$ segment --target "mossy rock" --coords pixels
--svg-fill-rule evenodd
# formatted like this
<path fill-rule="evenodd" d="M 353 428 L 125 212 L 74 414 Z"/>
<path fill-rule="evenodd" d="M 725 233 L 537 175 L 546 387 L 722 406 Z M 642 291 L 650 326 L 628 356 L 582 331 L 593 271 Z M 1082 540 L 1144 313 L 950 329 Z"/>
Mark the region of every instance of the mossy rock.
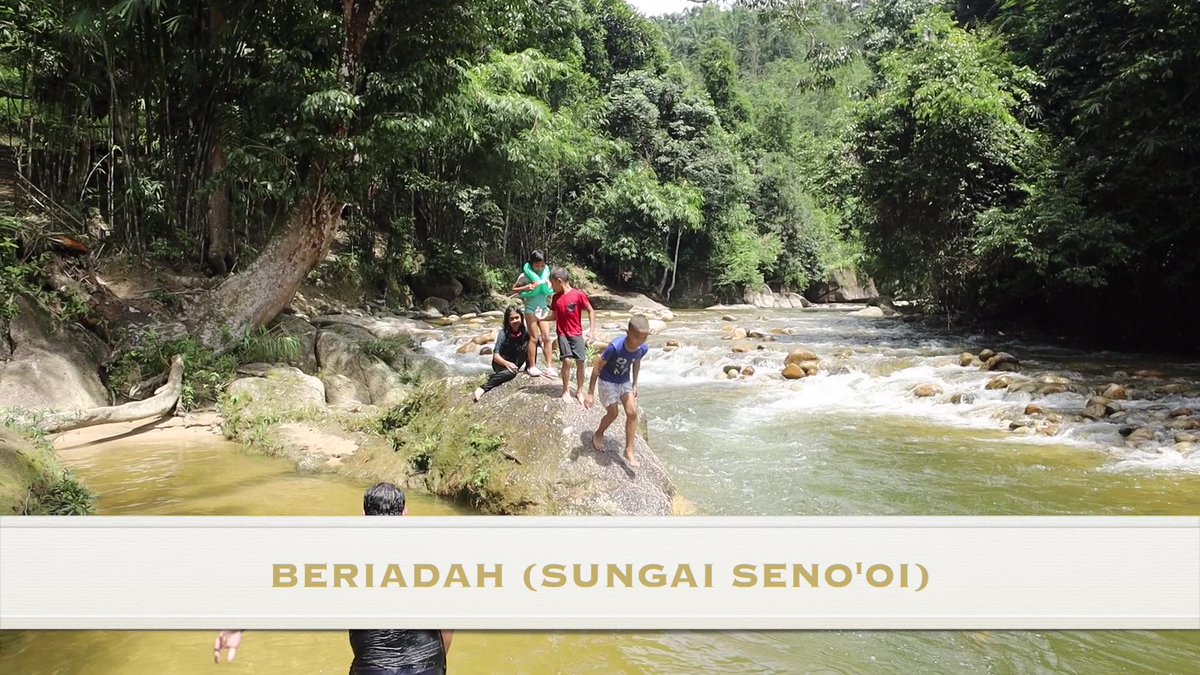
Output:
<path fill-rule="evenodd" d="M 600 454 L 591 447 L 591 436 L 604 412 L 598 405 L 589 410 L 575 401 L 562 402 L 558 383 L 523 376 L 488 393 L 476 404 L 470 394 L 478 383 L 475 378 L 456 378 L 430 383 L 382 417 L 381 428 L 392 437 L 394 449 L 389 458 L 361 452 L 352 461 L 371 465 L 375 474 L 405 476 L 409 485 L 421 485 L 434 494 L 451 497 L 491 513 L 514 514 L 627 515 L 671 515 L 675 489 L 661 461 L 653 454 L 642 435 L 635 437 L 635 452 L 641 466 L 629 467 L 623 458 L 624 420 L 623 412 L 606 434 L 606 451 Z"/>
<path fill-rule="evenodd" d="M 0 426 L 0 515 L 85 515 L 94 510 L 94 496 L 74 480 L 70 473 L 61 467 L 50 445 L 43 440 L 9 427 Z"/>

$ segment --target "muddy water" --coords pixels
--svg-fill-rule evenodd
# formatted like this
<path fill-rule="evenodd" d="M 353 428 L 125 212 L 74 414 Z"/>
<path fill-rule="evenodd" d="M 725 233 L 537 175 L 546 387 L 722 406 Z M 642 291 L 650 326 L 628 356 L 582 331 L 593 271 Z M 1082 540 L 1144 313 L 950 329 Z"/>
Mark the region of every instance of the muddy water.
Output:
<path fill-rule="evenodd" d="M 931 331 L 896 322 L 856 318 L 841 310 L 797 313 L 734 312 L 734 323 L 713 312 L 682 313 L 658 336 L 642 373 L 642 403 L 650 418 L 651 444 L 671 471 L 679 488 L 705 513 L 719 515 L 1044 515 L 1055 514 L 1200 515 L 1200 456 L 1161 434 L 1151 443 L 1129 447 L 1113 422 L 1073 422 L 1087 397 L 1071 392 L 1041 396 L 984 388 L 994 374 L 957 366 L 958 352 L 988 347 L 1020 356 L 1026 374 L 1061 376 L 1086 388 L 1122 380 L 1135 394 L 1125 405 L 1132 419 L 1152 423 L 1180 406 L 1200 410 L 1200 366 L 1135 355 L 1078 352 L 1058 347 Z M 451 673 L 817 672 L 822 673 L 1196 673 L 1200 657 L 1200 632 L 921 632 L 462 633 L 454 639 Z M 195 447 L 124 442 L 102 451 L 89 448 L 66 451 L 63 459 L 100 495 L 101 513 L 172 514 L 355 514 L 365 485 L 327 476 L 301 476 L 286 462 L 243 454 L 234 446 L 210 439 Z M 209 633 L 16 633 L 0 636 L 0 671 L 22 673 L 212 673 Z M 350 657 L 344 633 L 262 633 L 250 633 L 231 673 L 344 673 Z M 1033 401 L 1065 419 L 1056 436 L 1019 436 L 1008 428 Z M 799 345 L 822 357 L 822 374 L 791 383 L 778 377 L 784 351 Z M 426 346 L 462 372 L 484 372 L 486 358 L 456 355 L 456 328 Z M 773 334 L 774 341 L 748 341 L 750 352 L 734 353 L 722 330 L 731 323 Z M 413 497 L 412 511 L 416 516 L 455 512 L 443 502 Z M 723 365 L 754 366 L 754 376 L 733 381 L 721 379 Z M 918 384 L 937 384 L 944 394 L 920 400 L 911 394 Z M 1157 379 L 1123 377 L 1145 367 L 1163 371 Z M 1156 552 L 1146 551 L 1145 570 L 1153 574 Z M 661 348 L 669 338 L 683 345 L 670 353 Z"/>

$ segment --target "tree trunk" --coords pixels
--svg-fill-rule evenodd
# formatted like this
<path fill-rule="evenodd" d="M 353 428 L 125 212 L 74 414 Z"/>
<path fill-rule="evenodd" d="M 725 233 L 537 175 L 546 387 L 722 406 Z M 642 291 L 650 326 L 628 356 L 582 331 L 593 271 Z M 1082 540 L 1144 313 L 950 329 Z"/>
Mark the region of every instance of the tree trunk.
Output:
<path fill-rule="evenodd" d="M 172 359 L 166 384 L 158 389 L 154 396 L 140 401 L 135 401 L 121 405 L 57 413 L 45 418 L 36 424 L 42 431 L 53 433 L 108 423 L 125 422 L 162 417 L 166 415 L 175 407 L 182 392 L 182 379 L 184 371 L 183 356 L 175 355 Z"/>
<path fill-rule="evenodd" d="M 214 348 L 221 348 L 242 337 L 251 329 L 263 326 L 275 318 L 290 302 L 306 277 L 326 255 L 340 225 L 343 202 L 327 185 L 326 178 L 332 166 L 339 166 L 336 156 L 317 157 L 309 171 L 303 195 L 292 209 L 285 228 L 243 272 L 230 277 L 204 296 L 185 320 L 191 332 L 201 344 Z M 344 39 L 338 73 L 346 91 L 356 91 L 362 76 L 360 59 L 368 36 L 384 3 L 371 0 L 343 0 Z M 336 137 L 345 138 L 350 134 L 344 123 L 335 132 Z"/>
<path fill-rule="evenodd" d="M 670 286 L 667 289 L 664 297 L 668 302 L 676 284 L 678 266 L 679 252 L 683 233 L 683 229 L 681 226 L 677 236 L 674 257 L 674 263 L 672 267 L 671 280 Z"/>
<path fill-rule="evenodd" d="M 209 195 L 205 221 L 206 263 L 210 272 L 216 276 L 224 276 L 232 272 L 235 263 L 229 189 L 228 185 L 222 184 Z M 218 131 L 213 131 L 214 138 L 209 155 L 207 175 L 211 178 L 219 173 L 225 168 L 226 162 Z"/>
<path fill-rule="evenodd" d="M 276 317 L 288 304 L 308 274 L 326 255 L 340 222 L 342 204 L 320 183 L 325 170 L 315 169 L 317 177 L 311 180 L 308 193 L 293 210 L 283 233 L 272 242 L 245 271 L 227 279 L 206 295 L 191 315 L 192 324 L 188 327 L 202 344 L 212 347 L 219 347 L 230 341 L 240 339 L 251 329 L 263 326 Z"/>

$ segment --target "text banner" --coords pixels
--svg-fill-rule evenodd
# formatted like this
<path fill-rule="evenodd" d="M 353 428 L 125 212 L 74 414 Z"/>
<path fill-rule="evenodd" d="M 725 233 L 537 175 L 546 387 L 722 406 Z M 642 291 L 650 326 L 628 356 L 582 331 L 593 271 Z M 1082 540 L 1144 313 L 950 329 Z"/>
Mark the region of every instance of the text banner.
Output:
<path fill-rule="evenodd" d="M 422 628 L 473 629 L 985 629 L 1200 628 L 1200 517 L 965 517 L 743 518 L 345 517 L 341 518 L 213 517 L 0 517 L 0 629 L 269 629 Z"/>

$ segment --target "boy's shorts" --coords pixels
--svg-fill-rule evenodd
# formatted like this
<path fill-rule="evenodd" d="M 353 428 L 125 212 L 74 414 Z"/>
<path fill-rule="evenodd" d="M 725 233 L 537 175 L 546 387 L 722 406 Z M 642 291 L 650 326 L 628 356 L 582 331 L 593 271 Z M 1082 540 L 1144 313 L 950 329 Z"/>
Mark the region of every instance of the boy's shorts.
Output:
<path fill-rule="evenodd" d="M 565 336 L 560 334 L 558 337 L 559 353 L 559 359 L 574 359 L 582 362 L 586 361 L 587 355 L 587 348 L 586 341 L 583 335 L 575 336 Z"/>
<path fill-rule="evenodd" d="M 627 381 L 620 383 L 614 383 L 603 380 L 599 380 L 599 395 L 602 406 L 606 408 L 620 402 L 622 395 L 633 392 L 632 381 Z"/>

